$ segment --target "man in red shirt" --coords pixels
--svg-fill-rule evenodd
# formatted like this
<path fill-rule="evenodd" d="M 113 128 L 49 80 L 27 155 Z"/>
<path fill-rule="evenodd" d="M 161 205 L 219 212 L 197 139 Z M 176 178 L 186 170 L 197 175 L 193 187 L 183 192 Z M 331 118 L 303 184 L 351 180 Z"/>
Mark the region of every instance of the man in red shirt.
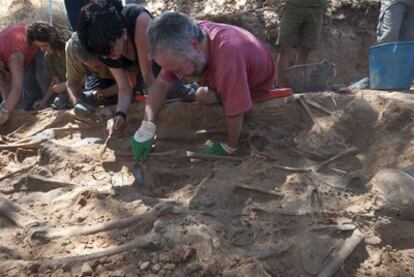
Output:
<path fill-rule="evenodd" d="M 206 152 L 211 154 L 222 155 L 229 155 L 235 152 L 243 124 L 243 116 L 252 106 L 254 98 L 263 96 L 273 88 L 274 83 L 275 69 L 271 54 L 263 42 L 247 31 L 239 27 L 205 21 L 196 22 L 190 17 L 184 14 L 176 12 L 168 12 L 163 14 L 150 25 L 148 32 L 150 55 L 162 68 L 161 72 L 152 85 L 147 99 L 144 119 L 141 126 L 131 139 L 133 155 L 137 159 L 146 159 L 153 143 L 156 130 L 155 122 L 169 89 L 178 78 L 190 82 L 196 82 L 201 86 L 196 92 L 197 100 L 200 104 L 207 104 L 222 103 L 224 110 L 227 128 L 227 142 L 216 142 L 210 145 Z"/>
<path fill-rule="evenodd" d="M 10 112 L 15 108 L 21 97 L 23 89 L 25 89 L 25 96 L 29 99 L 31 104 L 46 91 L 49 82 L 43 62 L 43 56 L 36 45 L 29 46 L 26 36 L 27 26 L 25 23 L 21 23 L 7 28 L 0 32 L 0 90 L 2 93 L 2 102 L 0 105 L 0 125 L 4 124 L 8 120 Z"/>

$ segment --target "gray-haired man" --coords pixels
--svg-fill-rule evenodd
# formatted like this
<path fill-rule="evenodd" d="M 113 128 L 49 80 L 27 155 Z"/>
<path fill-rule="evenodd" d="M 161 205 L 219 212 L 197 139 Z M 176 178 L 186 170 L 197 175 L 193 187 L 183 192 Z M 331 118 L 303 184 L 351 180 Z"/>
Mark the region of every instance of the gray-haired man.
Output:
<path fill-rule="evenodd" d="M 215 142 L 208 146 L 206 153 L 217 155 L 230 155 L 235 152 L 243 125 L 244 113 L 252 108 L 254 99 L 265 96 L 274 86 L 275 68 L 271 54 L 265 44 L 248 31 L 236 26 L 205 21 L 196 22 L 190 17 L 184 14 L 176 12 L 166 12 L 152 22 L 148 31 L 148 39 L 152 58 L 163 68 L 151 86 L 146 103 L 145 116 L 140 128 L 131 139 L 133 156 L 137 159 L 146 159 L 153 143 L 156 130 L 156 120 L 168 91 L 178 79 L 183 79 L 189 82 L 197 82 L 201 87 L 197 89 L 196 97 L 199 104 L 211 104 L 220 103 L 223 107 L 227 129 L 227 142 Z"/>

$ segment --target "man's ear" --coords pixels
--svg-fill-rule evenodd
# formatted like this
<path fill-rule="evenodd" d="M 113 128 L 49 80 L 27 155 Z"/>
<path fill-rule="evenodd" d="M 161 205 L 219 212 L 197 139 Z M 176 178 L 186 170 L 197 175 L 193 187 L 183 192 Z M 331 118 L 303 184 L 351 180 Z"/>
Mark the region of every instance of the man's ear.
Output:
<path fill-rule="evenodd" d="M 190 41 L 191 41 L 191 44 L 196 51 L 201 51 L 201 48 L 202 44 L 196 39 L 198 38 L 192 37 Z"/>

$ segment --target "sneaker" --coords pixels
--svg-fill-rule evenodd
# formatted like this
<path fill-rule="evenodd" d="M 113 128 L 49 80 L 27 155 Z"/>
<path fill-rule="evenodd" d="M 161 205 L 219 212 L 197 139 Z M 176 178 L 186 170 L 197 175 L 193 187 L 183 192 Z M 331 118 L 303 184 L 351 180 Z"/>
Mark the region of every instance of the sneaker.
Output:
<path fill-rule="evenodd" d="M 182 96 L 184 102 L 196 102 L 197 100 L 196 93 L 199 87 L 200 87 L 197 83 L 193 83 L 191 84 L 185 85 L 186 89 L 187 89 L 186 93 Z"/>
<path fill-rule="evenodd" d="M 51 105 L 53 108 L 58 110 L 65 109 L 69 107 L 69 101 L 67 93 L 62 93 L 58 95 L 57 95 L 54 100 L 52 104 Z"/>

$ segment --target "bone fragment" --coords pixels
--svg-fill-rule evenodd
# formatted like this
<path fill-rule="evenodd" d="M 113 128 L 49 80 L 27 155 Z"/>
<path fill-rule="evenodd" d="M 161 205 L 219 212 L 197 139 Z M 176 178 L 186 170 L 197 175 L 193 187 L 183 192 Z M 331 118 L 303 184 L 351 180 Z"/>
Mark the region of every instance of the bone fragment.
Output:
<path fill-rule="evenodd" d="M 34 238 L 44 241 L 64 237 L 70 237 L 94 234 L 97 233 L 114 229 L 119 229 L 127 227 L 138 222 L 147 222 L 151 225 L 155 220 L 164 215 L 171 214 L 176 214 L 180 212 L 179 208 L 171 203 L 162 203 L 157 205 L 150 211 L 146 213 L 129 217 L 114 221 L 97 224 L 90 226 L 74 226 L 63 228 L 47 229 L 49 228 L 39 228 L 34 231 Z"/>
<path fill-rule="evenodd" d="M 281 193 L 275 192 L 277 191 L 269 190 L 265 189 L 251 186 L 242 184 L 238 184 L 234 187 L 241 189 L 257 192 L 270 195 L 279 197 L 283 197 L 284 195 Z"/>
<path fill-rule="evenodd" d="M 297 100 L 303 108 L 310 119 L 313 124 L 315 122 L 314 117 L 307 104 L 303 99 L 303 96 L 298 96 L 300 97 L 296 98 Z"/>
<path fill-rule="evenodd" d="M 344 263 L 345 261 L 364 238 L 364 235 L 357 229 L 355 229 L 352 235 L 344 241 L 344 243 L 341 248 L 338 252 L 334 253 L 332 258 L 323 270 L 319 273 L 318 277 L 329 277 L 333 276 Z"/>

